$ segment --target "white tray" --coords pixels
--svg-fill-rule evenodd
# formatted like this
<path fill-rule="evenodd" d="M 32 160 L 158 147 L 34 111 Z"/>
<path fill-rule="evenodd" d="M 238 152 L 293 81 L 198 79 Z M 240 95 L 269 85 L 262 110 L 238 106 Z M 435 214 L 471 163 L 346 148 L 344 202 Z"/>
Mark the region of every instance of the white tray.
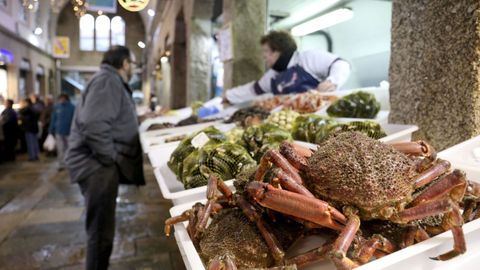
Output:
<path fill-rule="evenodd" d="M 464 225 L 463 228 L 467 244 L 467 252 L 462 255 L 448 261 L 436 261 L 429 258 L 434 257 L 450 250 L 453 246 L 453 239 L 451 231 L 448 231 L 422 242 L 401 250 L 376 260 L 355 269 L 362 270 L 376 270 L 380 269 L 391 270 L 405 269 L 412 270 L 424 270 L 428 269 L 443 270 L 459 269 L 466 270 L 470 270 L 479 269 L 478 265 L 480 261 L 480 225 L 480 218 Z M 185 222 L 174 225 L 175 237 L 187 269 L 200 270 L 205 269 L 199 256 L 186 230 L 187 222 Z M 304 252 L 321 246 L 324 240 L 319 236 L 314 236 L 305 239 L 300 242 L 295 244 L 294 251 L 288 251 L 293 254 Z M 170 209 L 171 216 L 176 216 L 191 208 L 196 202 L 206 203 L 205 198 L 197 201 L 175 206 Z M 335 270 L 336 268 L 330 261 L 326 260 L 303 268 L 303 270 Z"/>
<path fill-rule="evenodd" d="M 379 139 L 379 141 L 386 143 L 400 142 L 407 141 L 411 141 L 412 135 L 412 133 L 418 130 L 418 126 L 412 125 L 390 124 L 381 124 L 382 129 L 384 130 L 387 136 L 384 137 Z M 310 146 L 314 144 L 299 141 L 295 141 L 295 142 L 306 146 L 312 148 L 316 148 Z"/>
<path fill-rule="evenodd" d="M 148 127 L 153 124 L 170 123 L 176 124 L 177 123 L 183 119 L 188 118 L 192 113 L 192 109 L 189 107 L 185 107 L 183 108 L 170 111 L 172 112 L 168 115 L 158 116 L 153 118 L 149 118 L 142 122 L 139 128 L 139 132 L 141 133 L 147 131 Z"/>
<path fill-rule="evenodd" d="M 480 135 L 471 139 L 451 147 L 438 153 L 439 158 L 445 159 L 451 162 L 454 167 L 467 171 L 467 177 L 470 179 L 480 179 L 480 160 L 477 162 L 473 153 L 474 149 L 480 148 Z"/>
<path fill-rule="evenodd" d="M 203 123 L 178 127 L 157 130 L 147 131 L 140 133 L 140 139 L 144 152 L 148 153 L 149 149 L 153 144 L 158 145 L 165 141 L 165 139 L 174 136 L 188 134 L 199 131 L 205 128 L 212 126 L 225 125 L 218 121 L 213 121 L 211 122 Z"/>
<path fill-rule="evenodd" d="M 411 141 L 412 135 L 412 133 L 418 130 L 418 126 L 414 125 L 391 124 L 390 124 L 381 124 L 381 126 L 387 135 L 387 136 L 379 139 L 379 141 L 386 142 L 384 143 L 389 143 L 407 141 Z"/>
<path fill-rule="evenodd" d="M 368 120 L 377 122 L 381 124 L 387 124 L 388 122 L 388 118 L 390 111 L 388 110 L 380 110 L 377 115 L 376 118 L 372 119 L 360 118 L 353 118 L 335 117 L 331 117 L 341 123 L 356 121 L 366 121 Z M 316 114 L 322 116 L 328 116 L 326 109 L 329 107 L 324 107 L 324 108 L 314 114 Z"/>
<path fill-rule="evenodd" d="M 154 168 L 154 174 L 162 194 L 165 199 L 171 200 L 174 205 L 190 202 L 205 198 L 206 186 L 189 189 L 185 189 L 181 181 L 179 181 L 173 171 L 168 167 L 167 163 L 171 155 L 178 145 L 180 143 L 177 142 L 173 143 L 169 143 L 162 146 L 158 146 L 152 149 L 148 154 L 151 163 Z M 231 188 L 233 188 L 233 180 L 224 182 Z"/>

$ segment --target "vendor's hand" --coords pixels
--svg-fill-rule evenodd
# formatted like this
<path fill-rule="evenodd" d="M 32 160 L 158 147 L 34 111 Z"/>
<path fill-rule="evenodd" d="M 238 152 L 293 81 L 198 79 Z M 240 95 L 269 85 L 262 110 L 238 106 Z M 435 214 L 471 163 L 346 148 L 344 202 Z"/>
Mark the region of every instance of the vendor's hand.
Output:
<path fill-rule="evenodd" d="M 337 85 L 328 80 L 324 81 L 317 86 L 317 90 L 320 92 L 327 92 L 336 90 L 337 86 Z"/>

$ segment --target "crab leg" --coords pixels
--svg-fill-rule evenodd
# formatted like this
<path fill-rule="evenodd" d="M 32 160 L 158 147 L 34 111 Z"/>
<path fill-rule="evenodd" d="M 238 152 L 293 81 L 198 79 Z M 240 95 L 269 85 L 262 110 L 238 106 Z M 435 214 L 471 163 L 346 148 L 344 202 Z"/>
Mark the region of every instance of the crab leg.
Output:
<path fill-rule="evenodd" d="M 275 171 L 275 174 L 278 179 L 281 186 L 286 189 L 292 192 L 293 192 L 309 197 L 314 198 L 314 195 L 304 186 L 300 184 L 299 184 L 295 181 L 293 179 L 290 175 L 281 170 L 281 169 L 277 168 Z"/>
<path fill-rule="evenodd" d="M 480 183 L 475 182 L 471 181 L 467 181 L 468 183 L 467 190 L 467 194 L 471 196 L 478 197 L 476 198 L 480 197 Z"/>
<path fill-rule="evenodd" d="M 291 176 L 293 180 L 299 184 L 303 185 L 303 182 L 296 168 L 291 165 L 277 150 L 268 150 L 264 155 L 260 161 L 260 164 L 256 172 L 255 176 L 255 180 L 262 182 L 265 175 L 267 171 L 270 167 L 270 162 L 274 164 L 285 171 L 285 172 Z"/>
<path fill-rule="evenodd" d="M 464 209 L 463 213 L 464 221 L 468 222 L 480 217 L 480 212 L 478 208 L 478 205 L 480 201 L 480 184 L 475 182 L 469 181 L 467 181 L 468 184 L 465 196 L 463 200 L 463 209 Z"/>
<path fill-rule="evenodd" d="M 417 242 L 421 242 L 426 240 L 430 238 L 430 237 L 426 231 L 423 228 L 417 227 L 417 230 L 415 235 L 415 239 Z"/>
<path fill-rule="evenodd" d="M 251 222 L 255 222 L 257 226 L 272 254 L 272 255 L 277 262 L 282 262 L 285 255 L 285 253 L 282 248 L 275 236 L 270 232 L 272 231 L 257 211 L 254 206 L 247 201 L 241 196 L 235 196 L 238 205 L 243 212 Z"/>
<path fill-rule="evenodd" d="M 196 203 L 192 208 L 182 213 L 181 215 L 173 217 L 170 218 L 165 221 L 165 227 L 164 229 L 166 236 L 169 236 L 171 232 L 171 226 L 178 223 L 183 222 L 188 220 L 189 222 L 187 227 L 187 231 L 192 239 L 195 243 L 195 225 L 197 222 L 197 214 L 202 210 L 204 206 L 200 203 Z"/>
<path fill-rule="evenodd" d="M 400 244 L 399 245 L 402 249 L 409 246 L 413 245 L 415 241 L 415 237 L 417 230 L 417 226 L 413 225 L 411 226 L 409 226 L 403 236 Z"/>
<path fill-rule="evenodd" d="M 191 214 L 191 210 L 184 211 L 181 215 L 169 218 L 165 221 L 165 225 L 164 230 L 166 236 L 170 236 L 171 230 L 171 226 L 175 224 L 189 220 L 192 213 Z"/>
<path fill-rule="evenodd" d="M 407 223 L 411 221 L 416 220 L 422 219 L 433 215 L 440 214 L 450 211 L 452 203 L 450 199 L 446 198 L 439 201 L 435 201 L 427 202 L 411 208 L 406 209 L 398 213 L 398 218 L 396 221 L 399 223 Z"/>
<path fill-rule="evenodd" d="M 280 152 L 298 171 L 307 165 L 307 158 L 311 156 L 313 151 L 309 149 L 302 146 L 290 143 L 286 141 L 285 141 L 281 143 L 280 148 Z"/>
<path fill-rule="evenodd" d="M 310 198 L 299 194 L 284 190 L 279 190 L 268 184 L 254 181 L 248 184 L 246 189 L 250 196 L 261 205 L 284 214 L 296 217 L 336 230 L 342 230 L 343 226 L 336 222 L 346 223 L 346 219 L 344 215 L 324 201 L 314 198 Z"/>
<path fill-rule="evenodd" d="M 463 231 L 461 227 L 463 224 L 463 220 L 458 205 L 448 198 L 446 198 L 440 201 L 433 201 L 424 203 L 399 213 L 398 216 L 400 222 L 407 222 L 420 219 L 437 214 L 446 213 L 443 218 L 448 228 L 452 230 L 454 241 L 454 249 L 451 251 L 431 259 L 440 260 L 447 260 L 465 252 L 466 250 L 466 246 Z"/>
<path fill-rule="evenodd" d="M 203 210 L 199 216 L 198 221 L 196 225 L 196 233 L 195 237 L 198 238 L 202 235 L 205 230 L 208 220 L 212 212 L 212 207 L 213 205 L 216 201 L 218 197 L 218 191 L 217 187 L 219 180 L 214 174 L 210 175 L 207 187 L 207 198 L 208 200 Z"/>
<path fill-rule="evenodd" d="M 331 253 L 331 257 L 333 261 L 337 267 L 337 269 L 352 269 L 359 266 L 358 264 L 347 257 L 346 254 L 360 226 L 360 221 L 359 217 L 350 213 L 348 221 L 344 228 L 335 242 L 333 246 L 333 249 Z"/>
<path fill-rule="evenodd" d="M 436 155 L 436 152 L 434 148 L 425 142 L 420 140 L 421 141 L 409 142 L 400 142 L 389 144 L 397 150 L 403 153 L 408 155 L 419 156 L 435 159 Z"/>
<path fill-rule="evenodd" d="M 415 182 L 415 189 L 419 188 L 426 185 L 431 182 L 439 176 L 443 174 L 449 170 L 450 166 L 450 162 L 449 162 L 445 160 L 440 160 L 440 161 L 430 168 L 416 177 Z"/>
<path fill-rule="evenodd" d="M 466 182 L 464 173 L 458 170 L 454 170 L 452 173 L 445 176 L 440 180 L 425 190 L 410 204 L 413 206 L 415 206 L 425 202 L 432 201 L 448 195 L 455 201 L 460 201 L 463 197 L 465 193 L 467 183 Z"/>
<path fill-rule="evenodd" d="M 324 260 L 328 258 L 328 253 L 332 248 L 332 244 L 330 243 L 325 243 L 322 247 L 311 250 L 305 253 L 292 258 L 286 260 L 286 264 L 295 264 L 298 268 L 302 268 L 309 264 L 317 262 Z"/>
<path fill-rule="evenodd" d="M 454 204 L 451 212 L 444 216 L 444 221 L 447 226 L 451 228 L 454 240 L 454 249 L 448 252 L 438 256 L 430 259 L 439 260 L 448 260 L 458 255 L 463 254 L 466 250 L 466 244 L 464 234 L 461 226 L 463 225 L 463 219 L 458 206 Z"/>
<path fill-rule="evenodd" d="M 368 262 L 371 258 L 373 256 L 374 256 L 376 251 L 379 250 L 388 254 L 393 253 L 396 249 L 395 245 L 392 243 L 387 239 L 379 235 L 374 235 L 374 236 L 366 241 L 365 242 L 360 249 L 357 256 L 356 255 L 356 260 L 363 264 Z"/>
<path fill-rule="evenodd" d="M 196 225 L 196 233 L 195 237 L 199 237 L 204 232 L 210 216 L 214 212 L 218 212 L 214 209 L 218 209 L 217 201 L 219 198 L 218 191 L 222 192 L 224 198 L 231 202 L 233 197 L 233 194 L 227 185 L 223 181 L 223 180 L 212 174 L 209 177 L 207 188 L 207 198 L 208 200 L 203 210 L 199 216 L 198 221 Z"/>

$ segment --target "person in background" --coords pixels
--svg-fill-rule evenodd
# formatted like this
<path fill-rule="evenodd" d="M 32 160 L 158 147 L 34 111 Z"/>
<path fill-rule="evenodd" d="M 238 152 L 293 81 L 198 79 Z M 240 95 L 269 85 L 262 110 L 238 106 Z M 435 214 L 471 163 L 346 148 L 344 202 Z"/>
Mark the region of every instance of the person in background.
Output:
<path fill-rule="evenodd" d="M 43 145 L 49 133 L 49 129 L 51 121 L 51 117 L 54 103 L 53 98 L 51 95 L 46 95 L 45 98 L 45 106 L 43 110 L 40 115 L 41 132 L 39 142 L 40 150 L 44 152 Z M 46 154 L 49 155 L 48 151 Z"/>
<path fill-rule="evenodd" d="M 86 269 L 91 270 L 103 270 L 108 268 L 110 256 L 112 252 L 115 229 L 115 209 L 119 183 L 144 185 L 142 152 L 139 137 L 136 110 L 131 91 L 127 83 L 131 77 L 134 59 L 128 48 L 123 46 L 113 46 L 104 54 L 100 70 L 93 77 L 86 86 L 81 98 L 77 104 L 69 139 L 65 162 L 72 181 L 78 183 L 85 200 L 86 210 L 86 228 L 87 232 Z"/>
<path fill-rule="evenodd" d="M 38 138 L 37 136 L 39 131 L 38 124 L 38 115 L 33 109 L 31 100 L 27 98 L 20 102 L 20 106 L 21 108 L 19 112 L 20 127 L 24 131 L 27 148 L 29 157 L 29 161 L 37 161 L 39 158 L 39 151 Z"/>
<path fill-rule="evenodd" d="M 0 119 L 0 128 L 3 132 L 4 141 L 3 151 L 1 156 L 4 161 L 15 161 L 15 150 L 17 144 L 18 128 L 18 122 L 17 115 L 13 107 L 14 102 L 10 99 L 6 99 L 4 104 L 6 108 L 1 112 Z"/>
<path fill-rule="evenodd" d="M 280 31 L 272 31 L 261 38 L 261 44 L 264 58 L 269 69 L 258 81 L 252 82 L 227 90 L 225 94 L 225 98 L 229 103 L 236 104 L 252 100 L 257 96 L 267 93 L 271 93 L 275 95 L 286 94 L 299 93 L 314 89 L 321 91 L 331 91 L 336 90 L 344 84 L 348 78 L 350 73 L 350 66 L 348 62 L 333 54 L 324 51 L 314 50 L 299 52 L 294 39 L 288 32 Z"/>
<path fill-rule="evenodd" d="M 35 111 L 33 112 L 37 113 L 39 117 L 40 115 L 43 111 L 45 107 L 45 103 L 35 94 L 31 94 L 30 93 L 29 98 L 32 104 L 32 109 Z"/>
<path fill-rule="evenodd" d="M 74 105 L 70 101 L 68 94 L 60 94 L 58 98 L 58 103 L 54 106 L 49 128 L 48 133 L 52 134 L 55 138 L 57 153 L 59 164 L 59 170 L 64 170 L 64 159 L 65 153 L 68 148 L 68 138 L 75 109 Z"/>
<path fill-rule="evenodd" d="M 158 104 L 158 100 L 155 94 L 150 94 L 149 104 L 149 108 L 151 112 L 155 112 L 157 104 Z"/>

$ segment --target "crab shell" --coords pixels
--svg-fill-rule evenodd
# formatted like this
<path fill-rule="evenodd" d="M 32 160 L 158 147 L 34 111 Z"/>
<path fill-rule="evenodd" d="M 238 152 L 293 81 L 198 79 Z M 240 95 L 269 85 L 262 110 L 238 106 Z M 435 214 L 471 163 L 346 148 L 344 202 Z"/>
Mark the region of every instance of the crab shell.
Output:
<path fill-rule="evenodd" d="M 207 229 L 204 236 L 200 241 L 200 245 L 201 255 L 203 259 L 207 264 L 218 255 L 226 255 L 230 257 L 239 268 L 261 268 L 273 266 L 274 261 L 265 242 L 262 237 L 255 224 L 250 222 L 244 214 L 238 209 L 225 209 L 216 215 Z"/>
<path fill-rule="evenodd" d="M 317 151 L 309 158 L 303 171 L 305 175 L 304 180 L 308 188 L 315 196 L 328 201 L 337 207 L 348 205 L 356 207 L 363 219 L 388 219 L 394 214 L 404 208 L 407 203 L 411 201 L 414 190 L 414 176 L 416 175 L 414 163 L 409 157 L 390 146 L 368 137 L 358 132 L 344 132 L 331 137 L 320 145 Z"/>

